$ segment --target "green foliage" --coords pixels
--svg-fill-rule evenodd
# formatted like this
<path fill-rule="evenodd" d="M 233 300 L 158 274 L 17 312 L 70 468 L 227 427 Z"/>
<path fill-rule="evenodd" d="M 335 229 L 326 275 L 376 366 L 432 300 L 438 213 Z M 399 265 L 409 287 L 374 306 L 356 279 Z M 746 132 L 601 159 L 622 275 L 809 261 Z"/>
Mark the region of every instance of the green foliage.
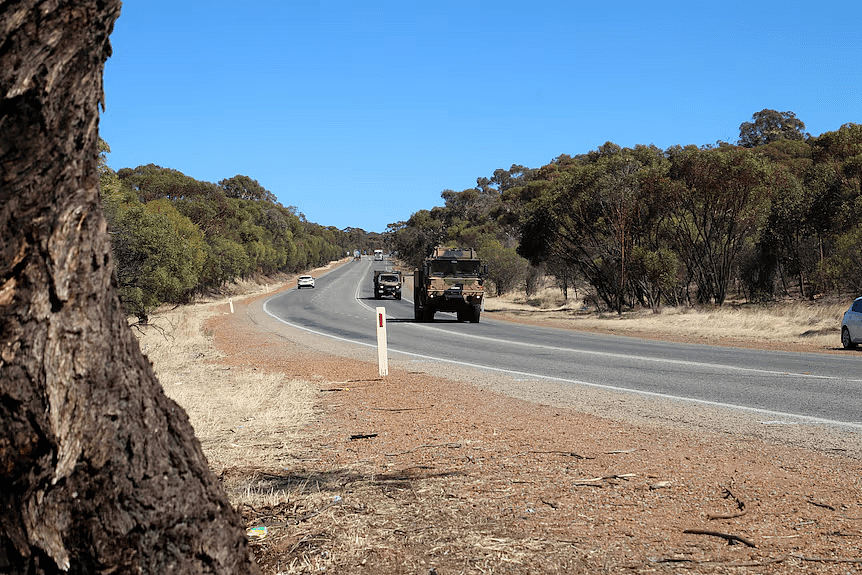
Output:
<path fill-rule="evenodd" d="M 231 178 L 221 180 L 218 184 L 225 192 L 226 197 L 250 200 L 266 201 L 272 203 L 276 203 L 277 199 L 273 193 L 265 189 L 258 181 L 243 175 L 237 175 Z"/>
<path fill-rule="evenodd" d="M 213 288 L 219 287 L 237 278 L 247 276 L 251 270 L 251 260 L 243 246 L 233 240 L 217 236 L 208 239 L 207 246 L 206 260 L 201 275 L 201 285 Z"/>
<path fill-rule="evenodd" d="M 575 281 L 586 282 L 594 299 L 617 311 L 632 305 L 655 307 L 664 303 L 724 303 L 730 285 L 739 285 L 752 300 L 769 299 L 794 284 L 802 297 L 827 289 L 857 289 L 854 278 L 837 270 L 853 269 L 849 251 L 862 220 L 862 125 L 848 124 L 814 138 L 805 133 L 805 124 L 792 113 L 764 109 L 740 126 L 740 147 L 721 142 L 714 146 L 674 146 L 664 151 L 653 146 L 622 147 L 611 142 L 576 157 L 563 154 L 539 169 L 514 165 L 477 179 L 477 186 L 460 192 L 443 191 L 444 206 L 418 212 L 408 221 L 391 226 L 386 235 L 410 261 L 420 260 L 437 241 L 476 247 L 501 270 L 520 270 L 505 250 L 513 248 L 534 267 L 517 281 L 536 276 L 541 268 L 552 274 L 566 294 Z M 514 285 L 506 277 L 519 277 L 513 272 L 498 277 L 502 286 Z"/>
<path fill-rule="evenodd" d="M 183 303 L 188 301 L 197 286 L 207 253 L 202 233 L 192 221 L 180 214 L 168 200 L 157 200 L 146 204 L 132 202 L 118 205 L 113 217 L 112 244 L 121 296 L 128 312 L 144 320 L 161 303 Z"/>
<path fill-rule="evenodd" d="M 671 174 L 680 182 L 674 195 L 669 198 L 673 215 L 669 220 L 673 246 L 687 266 L 690 279 L 697 285 L 697 302 L 721 305 L 726 298 L 728 285 L 735 270 L 736 259 L 746 240 L 757 231 L 767 212 L 770 191 L 767 185 L 767 171 L 762 159 L 743 149 L 733 148 L 722 148 L 714 150 L 687 149 L 674 156 Z"/>
<path fill-rule="evenodd" d="M 143 203 L 162 198 L 174 200 L 207 196 L 214 191 L 215 187 L 212 183 L 198 181 L 176 170 L 165 168 L 152 164 L 132 169 L 123 167 L 117 173 L 124 186 L 135 193 Z"/>
<path fill-rule="evenodd" d="M 183 303 L 198 293 L 250 275 L 300 271 L 325 264 L 369 243 L 371 235 L 358 228 L 342 231 L 308 222 L 292 208 L 277 203 L 274 195 L 250 177 L 238 175 L 215 184 L 195 180 L 177 171 L 150 164 L 133 169 L 125 168 L 115 172 L 107 166 L 108 145 L 102 140 L 99 166 L 100 188 L 104 210 L 112 233 L 112 245 L 123 302 L 129 312 L 143 319 L 162 303 Z"/>
<path fill-rule="evenodd" d="M 408 221 L 389 225 L 387 229 L 387 244 L 391 250 L 398 252 L 402 260 L 412 267 L 419 267 L 423 259 L 431 253 L 434 247 L 444 243 L 446 226 L 439 217 L 441 210 L 438 208 L 432 211 L 422 210 L 411 215 Z"/>
<path fill-rule="evenodd" d="M 651 308 L 659 308 L 662 301 L 668 301 L 675 304 L 679 303 L 678 295 L 676 291 L 679 281 L 679 275 L 682 265 L 676 253 L 670 249 L 665 247 L 653 251 L 641 246 L 634 246 L 630 255 L 629 268 L 629 277 L 642 304 Z"/>
<path fill-rule="evenodd" d="M 487 279 L 494 284 L 497 295 L 502 295 L 511 291 L 523 283 L 529 271 L 529 262 L 518 254 L 514 248 L 505 248 L 498 244 L 490 244 L 478 250 L 478 254 L 488 267 Z"/>
<path fill-rule="evenodd" d="M 837 237 L 834 253 L 822 262 L 822 272 L 832 288 L 840 292 L 847 291 L 854 295 L 862 294 L 862 248 L 862 226 L 858 226 Z"/>
<path fill-rule="evenodd" d="M 794 112 L 778 112 L 774 110 L 765 109 L 754 114 L 751 122 L 745 122 L 740 125 L 739 146 L 751 148 L 768 144 L 780 140 L 803 140 L 805 136 L 805 124 L 795 116 Z"/>

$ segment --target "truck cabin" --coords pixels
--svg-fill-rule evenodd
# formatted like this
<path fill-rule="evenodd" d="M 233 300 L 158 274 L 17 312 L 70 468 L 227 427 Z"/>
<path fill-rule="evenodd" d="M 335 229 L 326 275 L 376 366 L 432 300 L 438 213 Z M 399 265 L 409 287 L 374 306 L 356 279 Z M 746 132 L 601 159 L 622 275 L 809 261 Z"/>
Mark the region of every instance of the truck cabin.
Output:
<path fill-rule="evenodd" d="M 435 260 L 430 263 L 430 274 L 434 276 L 453 277 L 461 276 L 466 277 L 475 277 L 480 275 L 481 271 L 481 266 L 479 261 L 475 260 Z"/>

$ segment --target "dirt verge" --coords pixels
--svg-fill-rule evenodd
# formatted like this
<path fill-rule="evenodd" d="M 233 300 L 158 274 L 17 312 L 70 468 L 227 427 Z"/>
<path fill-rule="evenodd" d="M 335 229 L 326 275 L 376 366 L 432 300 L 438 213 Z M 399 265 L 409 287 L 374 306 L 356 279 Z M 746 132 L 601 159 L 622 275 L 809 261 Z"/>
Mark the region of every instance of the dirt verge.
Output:
<path fill-rule="evenodd" d="M 253 543 L 263 573 L 544 573 L 715 573 L 862 572 L 862 466 L 859 434 L 808 425 L 761 421 L 751 416 L 643 401 L 628 395 L 577 389 L 563 397 L 532 382 L 516 382 L 487 374 L 395 361 L 388 377 L 380 378 L 368 351 L 310 336 L 280 324 L 260 311 L 262 297 L 239 303 L 235 314 L 216 317 L 209 324 L 226 366 L 251 366 L 314 382 L 318 389 L 319 411 L 302 448 L 285 452 L 278 468 L 226 468 L 222 478 L 228 490 L 241 488 L 289 492 L 292 497 L 274 506 L 242 509 L 249 527 L 266 527 L 266 535 Z"/>

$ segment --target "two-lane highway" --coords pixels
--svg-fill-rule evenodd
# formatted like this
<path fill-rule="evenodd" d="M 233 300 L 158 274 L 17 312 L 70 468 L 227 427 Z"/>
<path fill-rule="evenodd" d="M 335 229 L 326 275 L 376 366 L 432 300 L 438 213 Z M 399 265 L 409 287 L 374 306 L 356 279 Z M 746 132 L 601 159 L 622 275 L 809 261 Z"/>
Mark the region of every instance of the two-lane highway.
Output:
<path fill-rule="evenodd" d="M 843 355 L 788 353 L 699 345 L 689 345 L 531 326 L 491 320 L 484 314 L 478 324 L 456 322 L 453 314 L 438 313 L 433 324 L 413 321 L 412 294 L 405 292 L 402 300 L 373 298 L 373 269 L 383 269 L 387 262 L 365 260 L 348 263 L 316 279 L 316 289 L 290 290 L 265 301 L 264 311 L 284 323 L 318 334 L 376 347 L 375 307 L 386 307 L 389 355 L 400 354 L 444 361 L 553 382 L 562 386 L 593 386 L 760 412 L 777 417 L 792 417 L 862 430 L 862 356 L 853 352 Z"/>

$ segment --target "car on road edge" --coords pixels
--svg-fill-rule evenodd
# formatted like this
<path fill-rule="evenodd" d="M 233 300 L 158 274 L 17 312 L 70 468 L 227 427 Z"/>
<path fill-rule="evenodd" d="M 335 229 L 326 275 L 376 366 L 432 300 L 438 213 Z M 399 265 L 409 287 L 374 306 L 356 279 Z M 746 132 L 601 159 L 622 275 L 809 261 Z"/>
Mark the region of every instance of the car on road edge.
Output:
<path fill-rule="evenodd" d="M 315 281 L 313 277 L 309 275 L 300 275 L 297 280 L 297 289 L 300 289 L 304 287 L 308 287 L 315 288 Z"/>
<path fill-rule="evenodd" d="M 862 342 L 862 296 L 855 299 L 849 308 L 844 314 L 842 321 L 841 332 L 841 341 L 844 349 L 855 349 L 858 343 Z"/>

